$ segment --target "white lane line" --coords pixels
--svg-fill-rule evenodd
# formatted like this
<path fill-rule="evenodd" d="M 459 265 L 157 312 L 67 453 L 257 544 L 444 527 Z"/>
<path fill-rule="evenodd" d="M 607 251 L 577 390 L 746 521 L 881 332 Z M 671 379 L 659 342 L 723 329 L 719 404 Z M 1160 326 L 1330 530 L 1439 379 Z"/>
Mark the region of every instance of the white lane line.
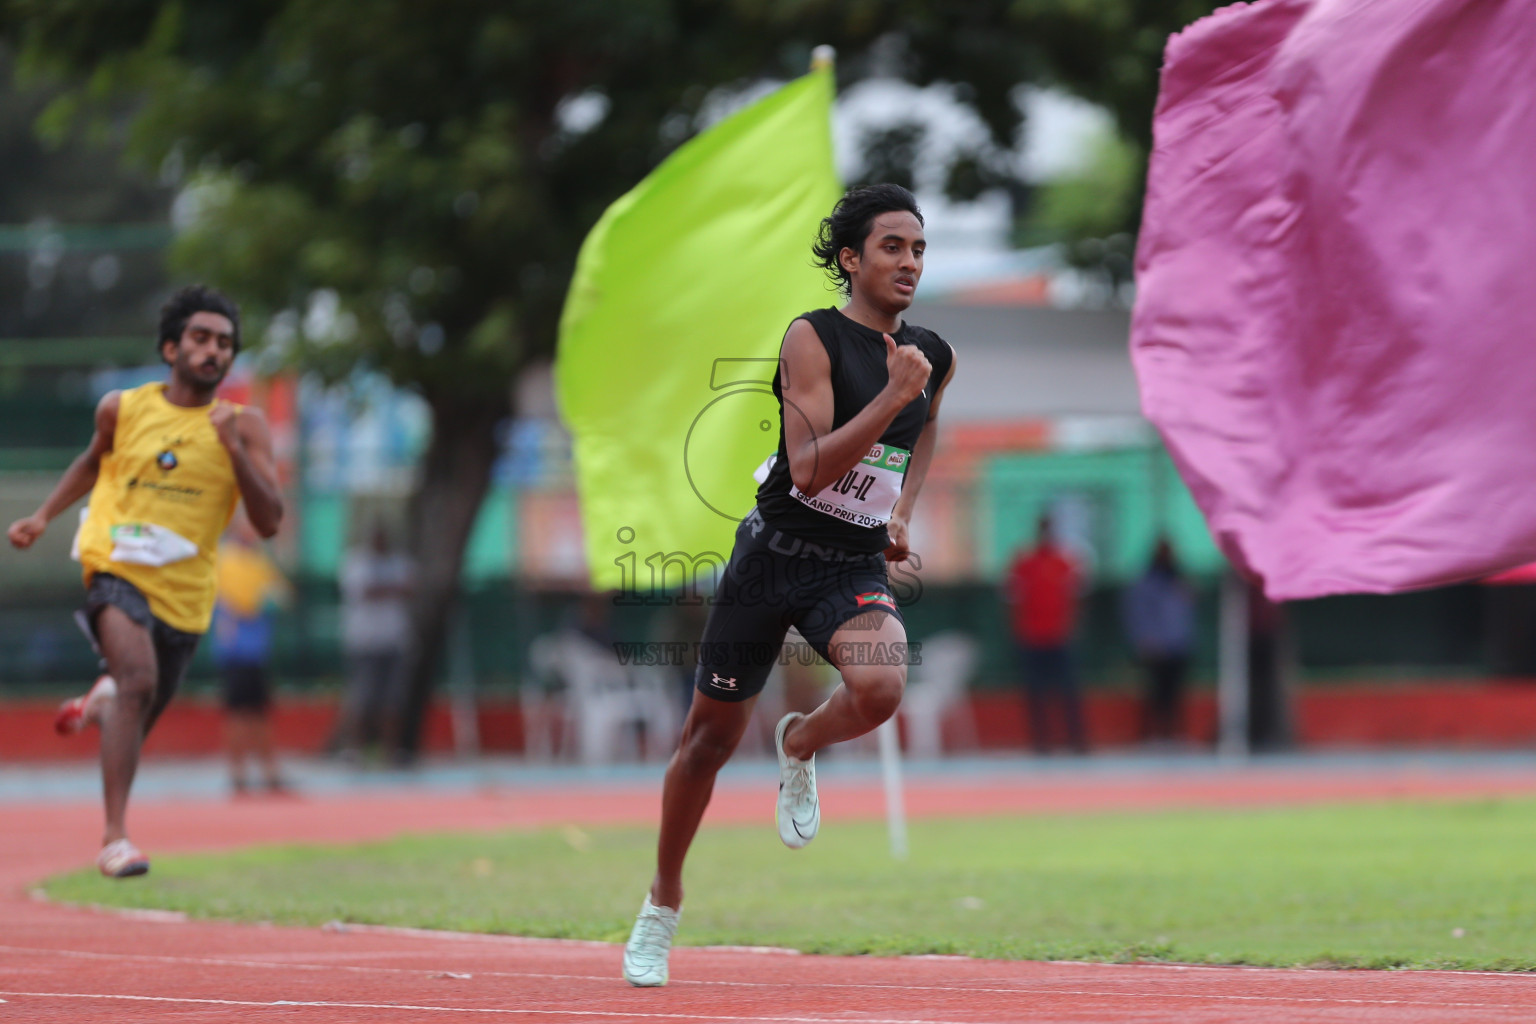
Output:
<path fill-rule="evenodd" d="M 836 1017 L 732 1016 L 716 1014 L 663 1013 L 628 1011 L 557 1010 L 444 1006 L 440 1005 L 288 1000 L 261 1001 L 119 994 L 0 991 L 0 996 L 51 999 L 89 999 L 186 1004 L 243 1006 L 263 1008 L 336 1008 L 543 1016 L 557 1015 L 608 1018 L 761 1022 L 765 1024 L 975 1024 L 932 1018 L 915 1019 L 842 1016 Z M 1309 1004 L 1478 1009 L 1482 1010 L 1525 1009 L 1523 1005 L 1479 1002 L 1427 1002 L 1423 1001 L 1311 997 L 1288 997 L 1226 994 L 1108 993 L 1081 990 L 1043 989 L 1037 992 L 1025 991 L 1007 993 L 1015 995 L 1074 996 L 1103 999 L 1142 1000 L 1151 997 L 1200 1002 L 1277 1002 L 1287 1004 Z"/>
<path fill-rule="evenodd" d="M 871 990 L 902 992 L 934 992 L 960 995 L 992 994 L 1017 997 L 1067 996 L 1107 1000 L 1122 999 L 1145 999 L 1263 1003 L 1422 1007 L 1427 1008 L 1529 1009 L 1526 1003 L 1476 1001 L 1448 1001 L 1405 998 L 1378 998 L 1190 992 L 1160 992 L 1066 988 L 1036 981 L 1025 981 L 1007 988 L 963 986 L 817 982 L 796 979 L 792 982 L 758 982 L 672 979 L 671 986 Z M 445 972 L 440 969 L 413 969 L 382 967 L 317 965 L 132 954 L 108 954 L 67 951 L 35 950 L 89 958 L 164 961 L 217 966 L 229 966 L 414 975 L 437 979 Z M 613 975 L 586 975 L 534 972 L 476 971 L 472 975 L 485 978 L 515 978 L 613 983 Z M 741 1018 L 753 1020 L 789 1020 L 793 1018 Z M 79 998 L 96 998 L 90 994 L 72 994 Z M 0 950 L 19 949 L 0 946 Z"/>
<path fill-rule="evenodd" d="M 1108 991 L 1060 988 L 1038 979 L 1025 979 L 1010 987 L 986 987 L 960 984 L 940 985 L 828 982 L 800 978 L 783 982 L 682 979 L 673 978 L 670 986 L 868 990 L 902 992 L 938 992 L 958 995 L 983 994 L 1047 996 L 1053 994 L 1105 998 L 1219 999 L 1227 1000 L 1341 1004 L 1507 1008 L 1525 1008 L 1526 1004 L 1495 1002 L 1448 1002 L 1414 999 L 1217 994 L 1213 993 Z M 98 952 L 0 945 L 0 952 L 53 955 L 85 959 L 140 961 L 303 971 L 395 974 L 436 978 L 446 972 L 446 968 L 405 968 L 362 965 L 315 964 L 290 961 L 243 960 L 222 958 Z M 475 977 L 581 981 L 609 983 L 616 979 L 611 974 L 598 975 L 524 971 L 471 970 Z M 1495 972 L 1453 972 L 1371 972 L 1385 982 L 1440 976 L 1468 976 L 1536 980 L 1536 975 Z M 1071 967 L 1082 966 L 1170 968 L 1219 972 L 1224 970 L 1279 971 L 1271 968 L 1227 968 L 1211 965 L 1165 965 L 1085 964 L 1069 961 L 1050 963 Z M 1306 972 L 1338 977 L 1342 972 L 1313 969 Z"/>
<path fill-rule="evenodd" d="M 83 959 L 171 963 L 319 972 L 374 973 L 432 977 L 444 973 L 445 968 L 407 968 L 365 965 L 331 964 L 315 964 L 292 961 L 244 960 L 223 958 L 100 952 L 0 945 L 0 953 L 40 954 Z M 996 988 L 959 985 L 919 985 L 909 984 L 828 982 L 800 979 L 789 982 L 683 979 L 673 978 L 669 984 L 674 986 L 726 987 L 771 989 L 775 988 L 942 992 L 958 994 L 1022 994 L 1029 990 L 1017 988 Z M 616 979 L 614 974 L 599 975 L 525 971 L 481 970 L 470 967 L 473 974 L 482 977 L 577 981 L 608 983 Z M 364 957 L 372 954 L 358 953 L 353 955 Z"/>
<path fill-rule="evenodd" d="M 322 1008 L 455 1013 L 633 1019 L 725 1021 L 767 1024 L 975 1024 L 971 1022 L 926 1018 L 922 1019 L 855 1017 L 833 1017 L 739 1016 L 715 1014 L 663 1013 L 631 1011 L 551 1010 L 508 1008 L 480 1008 L 437 1005 L 288 1000 L 266 1001 L 111 994 L 4 991 L 3 996 L 49 999 L 91 999 L 199 1005 L 235 1006 L 269 1009 Z"/>

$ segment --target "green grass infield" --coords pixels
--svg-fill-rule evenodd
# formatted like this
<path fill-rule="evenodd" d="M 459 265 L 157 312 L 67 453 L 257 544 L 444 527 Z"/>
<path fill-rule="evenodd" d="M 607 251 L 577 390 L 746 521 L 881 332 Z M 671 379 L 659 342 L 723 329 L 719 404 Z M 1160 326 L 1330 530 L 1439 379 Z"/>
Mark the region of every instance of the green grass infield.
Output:
<path fill-rule="evenodd" d="M 816 842 L 802 852 L 782 849 L 772 827 L 704 827 L 690 859 L 680 944 L 750 944 L 841 954 L 961 954 L 975 957 L 1382 968 L 1536 969 L 1536 801 L 1523 799 L 969 819 L 913 822 L 907 861 L 893 861 L 881 824 L 826 821 Z M 365 845 L 264 847 L 217 855 L 159 856 L 147 878 L 113 882 L 86 869 L 49 880 L 49 897 L 72 903 L 175 910 L 199 917 L 309 925 L 338 921 L 623 942 L 653 871 L 653 829 L 568 827 L 530 832 L 409 837 Z"/>

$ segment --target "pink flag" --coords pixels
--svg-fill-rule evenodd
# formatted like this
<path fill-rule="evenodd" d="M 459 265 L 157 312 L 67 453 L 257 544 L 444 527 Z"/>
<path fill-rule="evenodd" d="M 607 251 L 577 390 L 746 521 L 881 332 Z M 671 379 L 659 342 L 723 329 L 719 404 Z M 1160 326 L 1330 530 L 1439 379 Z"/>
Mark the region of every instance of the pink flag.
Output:
<path fill-rule="evenodd" d="M 1536 4 L 1529 0 L 1272 0 L 1225 8 L 1171 39 L 1166 52 L 1137 266 L 1138 290 L 1131 340 L 1145 414 L 1156 424 L 1222 549 L 1277 601 L 1344 592 L 1392 592 L 1476 577 L 1536 558 Z"/>

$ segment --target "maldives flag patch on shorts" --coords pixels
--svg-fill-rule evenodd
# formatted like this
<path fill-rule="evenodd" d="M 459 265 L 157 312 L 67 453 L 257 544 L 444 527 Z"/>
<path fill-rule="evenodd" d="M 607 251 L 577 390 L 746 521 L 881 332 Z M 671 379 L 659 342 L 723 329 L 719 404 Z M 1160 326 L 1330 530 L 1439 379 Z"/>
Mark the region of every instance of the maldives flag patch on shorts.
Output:
<path fill-rule="evenodd" d="M 893 597 L 889 594 L 882 592 L 870 592 L 856 595 L 857 606 L 880 605 L 894 610 L 896 606 Z"/>

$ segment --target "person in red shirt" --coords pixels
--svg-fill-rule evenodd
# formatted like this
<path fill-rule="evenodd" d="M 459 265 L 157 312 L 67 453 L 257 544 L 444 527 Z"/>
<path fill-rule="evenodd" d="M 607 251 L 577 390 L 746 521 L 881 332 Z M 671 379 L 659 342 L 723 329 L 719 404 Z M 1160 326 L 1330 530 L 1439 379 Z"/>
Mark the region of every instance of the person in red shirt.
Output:
<path fill-rule="evenodd" d="M 1009 567 L 1005 591 L 1011 610 L 1011 626 L 1023 670 L 1030 734 L 1037 753 L 1048 753 L 1052 746 L 1052 705 L 1060 708 L 1070 748 L 1082 754 L 1087 750 L 1080 697 L 1071 655 L 1071 641 L 1076 622 L 1080 573 L 1070 556 L 1055 544 L 1053 527 L 1049 515 L 1039 519 L 1037 539 L 1033 548 L 1020 550 Z"/>

